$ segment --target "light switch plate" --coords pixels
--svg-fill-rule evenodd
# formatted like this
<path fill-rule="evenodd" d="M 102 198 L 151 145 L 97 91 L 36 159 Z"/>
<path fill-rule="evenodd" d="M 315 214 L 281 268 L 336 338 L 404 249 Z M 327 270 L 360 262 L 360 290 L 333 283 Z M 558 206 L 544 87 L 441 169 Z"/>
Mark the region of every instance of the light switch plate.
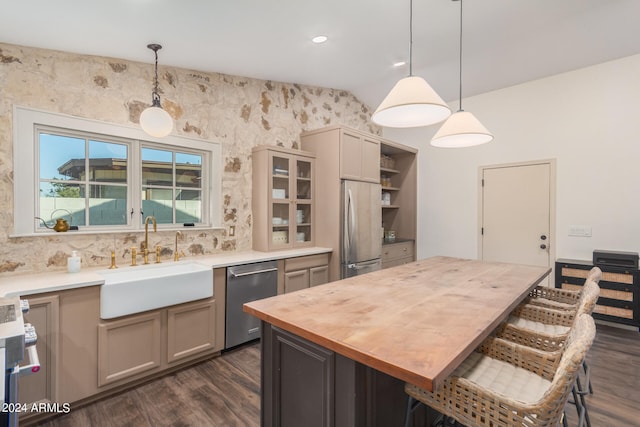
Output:
<path fill-rule="evenodd" d="M 586 237 L 591 237 L 592 235 L 592 228 L 588 226 L 580 225 L 571 225 L 569 228 L 569 236 Z"/>

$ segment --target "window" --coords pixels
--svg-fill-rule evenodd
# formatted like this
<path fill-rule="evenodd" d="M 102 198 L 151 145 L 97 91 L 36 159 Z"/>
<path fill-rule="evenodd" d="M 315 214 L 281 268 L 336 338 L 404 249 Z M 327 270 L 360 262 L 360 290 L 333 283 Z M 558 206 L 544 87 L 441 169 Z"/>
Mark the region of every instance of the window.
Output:
<path fill-rule="evenodd" d="M 68 217 L 69 224 L 79 226 L 128 226 L 127 213 L 130 207 L 128 197 L 129 143 L 110 141 L 105 138 L 95 138 L 48 128 L 37 127 L 36 135 L 37 139 L 39 186 L 39 195 L 37 212 L 42 221 L 52 220 L 58 217 Z M 41 230 L 46 225 L 40 223 Z"/>
<path fill-rule="evenodd" d="M 220 197 L 221 179 L 220 145 L 206 141 L 170 136 L 160 140 L 148 136 L 138 129 L 16 107 L 15 111 L 14 154 L 14 177 L 15 235 L 31 235 L 45 232 L 57 218 L 65 218 L 81 232 L 126 231 L 141 229 L 147 216 L 154 216 L 160 228 L 182 227 L 186 223 L 199 227 L 219 227 L 221 215 Z"/>
<path fill-rule="evenodd" d="M 202 154 L 196 154 L 156 149 L 144 147 L 142 151 L 142 207 L 145 214 L 153 215 L 156 219 L 158 224 L 165 223 L 200 223 L 202 216 L 202 198 L 203 194 L 201 185 L 202 181 Z"/>

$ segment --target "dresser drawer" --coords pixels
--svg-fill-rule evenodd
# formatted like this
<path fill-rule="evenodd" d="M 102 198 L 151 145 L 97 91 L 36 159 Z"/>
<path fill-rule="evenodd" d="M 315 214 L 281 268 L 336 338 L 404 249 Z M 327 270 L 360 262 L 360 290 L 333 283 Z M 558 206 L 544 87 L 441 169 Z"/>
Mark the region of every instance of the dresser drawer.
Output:
<path fill-rule="evenodd" d="M 404 258 L 399 258 L 387 261 L 382 262 L 382 264 L 381 268 L 384 269 L 393 267 L 413 262 L 414 261 L 412 257 L 406 257 Z"/>
<path fill-rule="evenodd" d="M 382 262 L 384 263 L 388 261 L 400 258 L 410 258 L 413 262 L 414 254 L 414 241 L 408 241 L 406 242 L 392 243 L 384 244 L 382 248 Z"/>

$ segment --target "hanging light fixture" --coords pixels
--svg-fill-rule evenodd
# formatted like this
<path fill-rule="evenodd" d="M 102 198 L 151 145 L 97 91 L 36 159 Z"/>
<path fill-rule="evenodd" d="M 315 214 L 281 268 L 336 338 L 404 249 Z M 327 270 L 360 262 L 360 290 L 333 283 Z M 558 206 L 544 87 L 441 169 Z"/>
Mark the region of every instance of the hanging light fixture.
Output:
<path fill-rule="evenodd" d="M 448 148 L 457 148 L 475 146 L 489 142 L 493 139 L 493 135 L 487 130 L 473 114 L 462 109 L 462 0 L 451 0 L 454 1 L 460 1 L 460 30 L 459 53 L 459 107 L 458 111 L 449 117 L 434 136 L 431 141 L 432 146 Z"/>
<path fill-rule="evenodd" d="M 162 46 L 158 44 L 150 44 L 146 46 L 155 52 L 155 73 L 154 88 L 152 94 L 152 105 L 144 110 L 140 116 L 139 123 L 143 130 L 148 134 L 155 137 L 163 137 L 171 133 L 173 126 L 173 120 L 169 113 L 162 109 L 160 102 L 160 97 L 158 93 L 158 50 L 162 48 Z"/>
<path fill-rule="evenodd" d="M 409 76 L 398 81 L 373 114 L 372 121 L 379 125 L 387 127 L 413 127 L 426 126 L 443 121 L 451 115 L 451 110 L 442 99 L 422 77 L 413 76 L 412 69 L 413 21 L 413 0 L 410 4 L 410 43 Z"/>

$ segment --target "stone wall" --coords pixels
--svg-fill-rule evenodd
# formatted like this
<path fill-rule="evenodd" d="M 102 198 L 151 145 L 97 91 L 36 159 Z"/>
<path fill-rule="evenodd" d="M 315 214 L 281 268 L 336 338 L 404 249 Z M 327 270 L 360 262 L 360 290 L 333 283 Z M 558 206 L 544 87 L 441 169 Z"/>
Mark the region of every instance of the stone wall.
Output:
<path fill-rule="evenodd" d="M 298 149 L 301 131 L 339 124 L 377 134 L 381 131 L 370 122 L 371 109 L 346 91 L 167 67 L 159 63 L 161 105 L 174 117 L 177 134 L 221 143 L 224 168 L 222 183 L 223 205 L 223 230 L 185 231 L 178 245 L 187 257 L 230 251 L 251 250 L 251 148 L 257 145 L 275 145 Z M 137 125 L 140 113 L 150 102 L 154 71 L 151 56 L 149 63 L 137 63 L 123 60 L 24 47 L 0 43 L 0 275 L 65 270 L 67 258 L 73 250 L 79 250 L 84 266 L 109 266 L 111 249 L 116 245 L 118 263 L 122 265 L 129 261 L 129 247 L 139 246 L 143 236 L 142 232 L 86 235 L 63 233 L 41 237 L 9 237 L 13 230 L 13 105 L 21 106 L 125 125 Z M 175 233 L 158 231 L 149 243 L 163 245 L 163 258 L 171 258 Z M 227 236 L 230 225 L 237 227 L 235 237 Z"/>

